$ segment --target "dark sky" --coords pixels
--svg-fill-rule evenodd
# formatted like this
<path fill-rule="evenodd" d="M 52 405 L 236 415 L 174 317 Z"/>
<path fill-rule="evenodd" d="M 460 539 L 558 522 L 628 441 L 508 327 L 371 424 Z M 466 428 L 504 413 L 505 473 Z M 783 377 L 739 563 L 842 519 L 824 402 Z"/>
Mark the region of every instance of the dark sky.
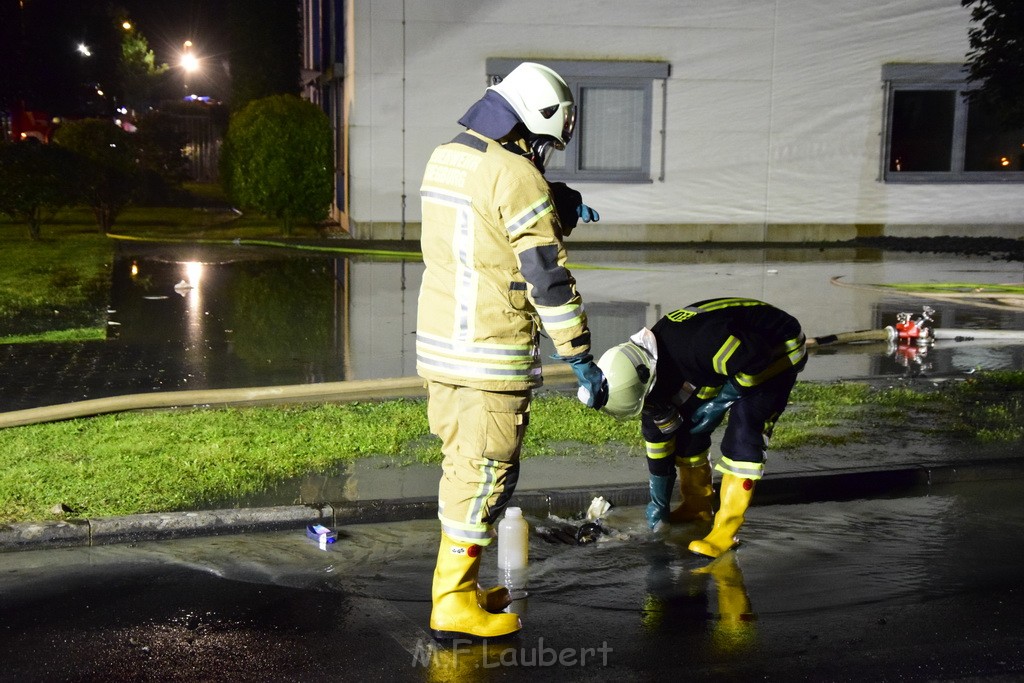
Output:
<path fill-rule="evenodd" d="M 70 115 L 92 113 L 94 108 L 82 108 L 83 99 L 112 97 L 100 91 L 105 84 L 118 83 L 121 31 L 116 19 L 126 15 L 156 55 L 157 64 L 169 64 L 168 82 L 179 80 L 179 90 L 224 100 L 235 97 L 241 102 L 266 95 L 297 90 L 299 55 L 296 3 L 292 0 L 22 0 L 0 0 L 0 110 L 23 100 L 33 109 Z M 199 70 L 186 76 L 179 64 L 185 40 L 193 41 L 192 53 L 201 61 Z M 81 43 L 92 51 L 81 55 L 76 48 Z M 239 84 L 246 86 L 235 92 Z"/>

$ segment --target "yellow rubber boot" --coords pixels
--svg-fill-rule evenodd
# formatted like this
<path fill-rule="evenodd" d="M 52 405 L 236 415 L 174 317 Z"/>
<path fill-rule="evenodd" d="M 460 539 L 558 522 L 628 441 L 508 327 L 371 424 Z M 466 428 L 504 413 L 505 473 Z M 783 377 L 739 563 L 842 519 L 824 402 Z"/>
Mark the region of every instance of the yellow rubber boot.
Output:
<path fill-rule="evenodd" d="M 479 574 L 481 547 L 473 544 L 466 544 L 455 540 L 442 533 L 432 587 L 432 606 L 430 625 L 433 636 L 440 641 L 458 638 L 490 638 L 510 635 L 522 629 L 518 615 L 507 613 L 492 614 L 481 607 L 478 601 L 477 580 Z"/>
<path fill-rule="evenodd" d="M 508 588 L 500 585 L 488 588 L 484 588 L 478 584 L 476 589 L 477 597 L 477 601 L 480 607 L 489 612 L 495 613 L 500 612 L 510 605 L 512 601 Z"/>
<path fill-rule="evenodd" d="M 681 465 L 677 467 L 681 500 L 680 505 L 670 512 L 669 519 L 670 523 L 684 523 L 700 521 L 710 521 L 713 517 L 712 497 L 713 493 L 712 482 L 712 472 L 710 463 L 706 461 L 701 465 L 694 467 Z"/>
<path fill-rule="evenodd" d="M 744 516 L 752 497 L 754 489 L 754 480 L 737 477 L 727 473 L 723 474 L 720 491 L 720 510 L 715 514 L 712 530 L 705 538 L 692 541 L 688 547 L 691 552 L 713 558 L 717 558 L 737 544 L 736 535 L 744 521 Z"/>

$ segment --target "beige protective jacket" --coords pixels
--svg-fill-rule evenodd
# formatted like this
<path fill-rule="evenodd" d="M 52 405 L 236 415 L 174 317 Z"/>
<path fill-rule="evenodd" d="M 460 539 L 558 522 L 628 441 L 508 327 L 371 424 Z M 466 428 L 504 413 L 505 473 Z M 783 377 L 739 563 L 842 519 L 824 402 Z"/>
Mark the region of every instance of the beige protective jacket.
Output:
<path fill-rule="evenodd" d="M 538 335 L 541 327 L 552 340 L 558 355 L 568 357 L 590 352 L 590 335 L 582 302 L 567 267 L 560 226 L 547 182 L 531 161 L 474 132 L 467 131 L 435 149 L 426 168 L 421 189 L 422 213 L 421 247 L 426 268 L 419 295 L 417 333 L 417 371 L 424 379 L 494 391 L 522 390 L 542 385 Z"/>

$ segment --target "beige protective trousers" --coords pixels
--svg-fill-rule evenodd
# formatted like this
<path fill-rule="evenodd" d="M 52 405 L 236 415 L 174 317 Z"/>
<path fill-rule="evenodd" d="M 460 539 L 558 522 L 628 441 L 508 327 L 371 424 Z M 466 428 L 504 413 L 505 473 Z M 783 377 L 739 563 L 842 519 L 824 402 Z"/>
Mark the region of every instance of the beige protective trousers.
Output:
<path fill-rule="evenodd" d="M 491 544 L 494 523 L 499 519 L 514 491 L 518 480 L 521 447 L 528 421 L 532 390 L 495 392 L 428 381 L 428 419 L 431 432 L 441 438 L 444 457 L 438 495 L 438 515 L 444 533 L 458 541 L 485 546 Z"/>

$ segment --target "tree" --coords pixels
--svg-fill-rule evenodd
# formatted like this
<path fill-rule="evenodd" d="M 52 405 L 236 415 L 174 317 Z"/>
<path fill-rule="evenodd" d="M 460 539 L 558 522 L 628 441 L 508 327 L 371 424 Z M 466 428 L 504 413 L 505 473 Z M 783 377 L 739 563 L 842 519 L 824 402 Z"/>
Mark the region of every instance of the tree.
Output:
<path fill-rule="evenodd" d="M 987 106 L 1004 128 L 1011 130 L 1024 127 L 1024 3 L 1019 0 L 961 0 L 962 7 L 971 8 L 971 20 L 975 24 L 968 32 L 970 48 L 967 54 L 968 81 L 979 84 L 979 88 L 970 92 L 968 97 Z"/>
<path fill-rule="evenodd" d="M 78 158 L 82 168 L 81 177 L 82 199 L 94 212 L 100 232 L 105 234 L 112 226 L 121 212 L 135 196 L 139 180 L 139 173 L 133 141 L 130 135 L 110 121 L 103 119 L 84 119 L 65 123 L 55 133 L 55 142 L 74 153 Z"/>
<path fill-rule="evenodd" d="M 283 234 L 290 235 L 294 220 L 298 218 L 316 221 L 326 218 L 332 195 L 333 161 L 331 128 L 327 115 L 316 106 L 293 95 L 278 95 L 254 101 L 231 117 L 222 154 L 222 179 L 229 195 L 238 205 L 283 220 Z"/>
<path fill-rule="evenodd" d="M 48 220 L 61 208 L 74 204 L 76 195 L 74 180 L 77 176 L 74 169 L 75 159 L 67 150 L 51 145 L 42 144 L 34 140 L 0 145 L 0 211 L 13 219 L 27 224 L 30 238 L 35 241 L 41 239 L 41 224 Z"/>
<path fill-rule="evenodd" d="M 129 108 L 138 111 L 144 111 L 157 104 L 161 98 L 160 91 L 166 80 L 169 69 L 167 64 L 157 64 L 154 52 L 150 49 L 147 39 L 133 26 L 124 31 L 121 46 L 121 58 L 118 71 L 120 77 L 122 93 L 122 103 Z"/>

